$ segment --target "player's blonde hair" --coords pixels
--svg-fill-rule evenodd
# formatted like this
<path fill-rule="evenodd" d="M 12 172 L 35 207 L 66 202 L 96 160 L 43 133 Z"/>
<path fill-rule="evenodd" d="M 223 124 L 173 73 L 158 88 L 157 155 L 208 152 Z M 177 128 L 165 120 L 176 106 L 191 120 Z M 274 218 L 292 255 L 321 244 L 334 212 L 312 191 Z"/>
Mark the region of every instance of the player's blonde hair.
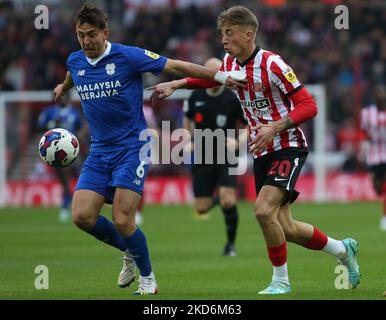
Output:
<path fill-rule="evenodd" d="M 227 23 L 233 26 L 234 25 L 248 26 L 256 33 L 258 29 L 259 24 L 257 19 L 254 13 L 249 9 L 243 6 L 233 6 L 228 9 L 221 12 L 217 19 L 217 26 L 219 30 L 222 30 L 225 24 Z"/>

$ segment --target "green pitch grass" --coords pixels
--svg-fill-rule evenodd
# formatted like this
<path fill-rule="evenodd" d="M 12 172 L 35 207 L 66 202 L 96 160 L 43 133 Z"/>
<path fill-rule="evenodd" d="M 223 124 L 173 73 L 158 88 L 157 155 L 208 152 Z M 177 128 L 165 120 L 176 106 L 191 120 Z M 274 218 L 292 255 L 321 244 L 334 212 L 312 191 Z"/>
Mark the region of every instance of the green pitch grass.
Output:
<path fill-rule="evenodd" d="M 257 291 L 265 288 L 271 278 L 272 267 L 269 262 L 261 232 L 254 218 L 252 203 L 239 203 L 240 221 L 237 243 L 237 257 L 224 257 L 220 255 L 225 243 L 225 233 L 222 212 L 217 208 L 213 209 L 209 221 L 195 221 L 192 217 L 192 209 L 188 206 L 147 206 L 144 211 L 145 222 L 143 229 L 146 234 L 159 287 L 159 296 L 139 297 L 131 295 L 137 287 L 137 281 L 129 289 L 120 289 L 116 283 L 118 274 L 121 268 L 120 252 L 98 241 L 70 224 L 61 226 L 57 221 L 57 209 L 0 209 L 0 299 L 167 299 L 224 299 L 228 300 L 241 299 L 385 299 L 382 294 L 386 289 L 386 233 L 378 230 L 381 205 L 376 203 L 330 204 L 297 204 L 292 208 L 295 218 L 314 224 L 331 236 L 340 239 L 352 235 L 359 243 L 359 259 L 362 275 L 361 283 L 356 290 L 337 290 L 334 285 L 337 274 L 334 273 L 336 262 L 334 258 L 322 252 L 310 251 L 292 244 L 288 245 L 289 272 L 293 293 L 275 298 L 258 296 Z M 36 275 L 34 271 L 37 265 L 46 265 L 49 270 L 49 290 L 36 290 L 34 284 Z M 106 207 L 103 214 L 110 216 L 110 208 Z"/>

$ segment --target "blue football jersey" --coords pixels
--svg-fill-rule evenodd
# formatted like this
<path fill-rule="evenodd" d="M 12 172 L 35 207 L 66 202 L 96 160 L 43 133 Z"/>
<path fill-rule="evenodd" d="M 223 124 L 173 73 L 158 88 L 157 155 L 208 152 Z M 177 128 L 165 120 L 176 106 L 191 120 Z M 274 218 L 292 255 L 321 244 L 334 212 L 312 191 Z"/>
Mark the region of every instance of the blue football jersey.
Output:
<path fill-rule="evenodd" d="M 67 64 L 68 69 L 71 74 L 76 89 L 80 97 L 83 111 L 88 122 L 91 136 L 91 151 L 106 151 L 121 150 L 129 147 L 138 148 L 147 142 L 139 141 L 139 135 L 147 126 L 142 109 L 143 105 L 143 88 L 142 73 L 151 72 L 157 75 L 162 71 L 168 59 L 145 49 L 113 43 L 108 43 L 108 47 L 102 56 L 93 61 L 87 58 L 82 50 L 73 53 L 68 57 Z"/>
<path fill-rule="evenodd" d="M 81 128 L 82 124 L 82 118 L 81 114 L 77 108 L 70 106 L 62 107 L 58 105 L 53 105 L 44 109 L 40 114 L 38 120 L 38 125 L 40 129 L 45 130 L 49 130 L 55 128 L 61 128 L 66 129 L 70 131 L 75 134 Z"/>

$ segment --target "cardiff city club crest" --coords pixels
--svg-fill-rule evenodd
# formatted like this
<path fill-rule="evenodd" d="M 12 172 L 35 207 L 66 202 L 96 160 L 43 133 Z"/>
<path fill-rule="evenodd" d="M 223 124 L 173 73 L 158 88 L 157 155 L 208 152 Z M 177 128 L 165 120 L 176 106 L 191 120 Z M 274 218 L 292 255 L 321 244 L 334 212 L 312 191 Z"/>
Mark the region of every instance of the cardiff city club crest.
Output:
<path fill-rule="evenodd" d="M 110 63 L 112 64 L 106 64 L 106 73 L 109 75 L 113 75 L 115 73 L 115 69 L 116 67 L 114 63 Z"/>

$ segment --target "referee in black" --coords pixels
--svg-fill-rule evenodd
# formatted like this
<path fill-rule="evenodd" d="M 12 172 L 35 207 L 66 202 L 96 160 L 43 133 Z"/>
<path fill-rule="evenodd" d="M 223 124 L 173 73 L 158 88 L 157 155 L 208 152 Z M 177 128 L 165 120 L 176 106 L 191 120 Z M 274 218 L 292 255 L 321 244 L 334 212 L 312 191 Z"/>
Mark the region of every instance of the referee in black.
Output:
<path fill-rule="evenodd" d="M 236 204 L 236 175 L 229 175 L 229 167 L 233 166 L 225 161 L 225 164 L 218 164 L 216 154 L 217 146 L 214 139 L 213 152 L 213 164 L 205 164 L 205 155 L 202 153 L 203 164 L 197 164 L 193 162 L 192 171 L 193 190 L 195 199 L 194 207 L 195 206 L 196 213 L 204 217 L 212 207 L 219 204 L 224 214 L 226 227 L 227 241 L 223 253 L 224 256 L 236 256 L 235 243 L 238 220 L 238 212 Z M 209 129 L 213 131 L 220 128 L 224 130 L 225 134 L 227 129 L 237 129 L 247 126 L 238 98 L 228 89 L 223 86 L 208 89 L 201 89 L 193 91 L 190 98 L 184 104 L 184 128 L 188 130 L 192 133 L 194 129 Z M 221 65 L 221 61 L 216 58 L 211 58 L 205 63 L 205 67 L 218 70 Z M 226 136 L 226 147 L 229 148 L 237 149 L 237 143 L 235 139 Z M 218 187 L 218 196 L 214 196 L 215 188 Z M 193 143 L 188 148 L 193 151 Z"/>

